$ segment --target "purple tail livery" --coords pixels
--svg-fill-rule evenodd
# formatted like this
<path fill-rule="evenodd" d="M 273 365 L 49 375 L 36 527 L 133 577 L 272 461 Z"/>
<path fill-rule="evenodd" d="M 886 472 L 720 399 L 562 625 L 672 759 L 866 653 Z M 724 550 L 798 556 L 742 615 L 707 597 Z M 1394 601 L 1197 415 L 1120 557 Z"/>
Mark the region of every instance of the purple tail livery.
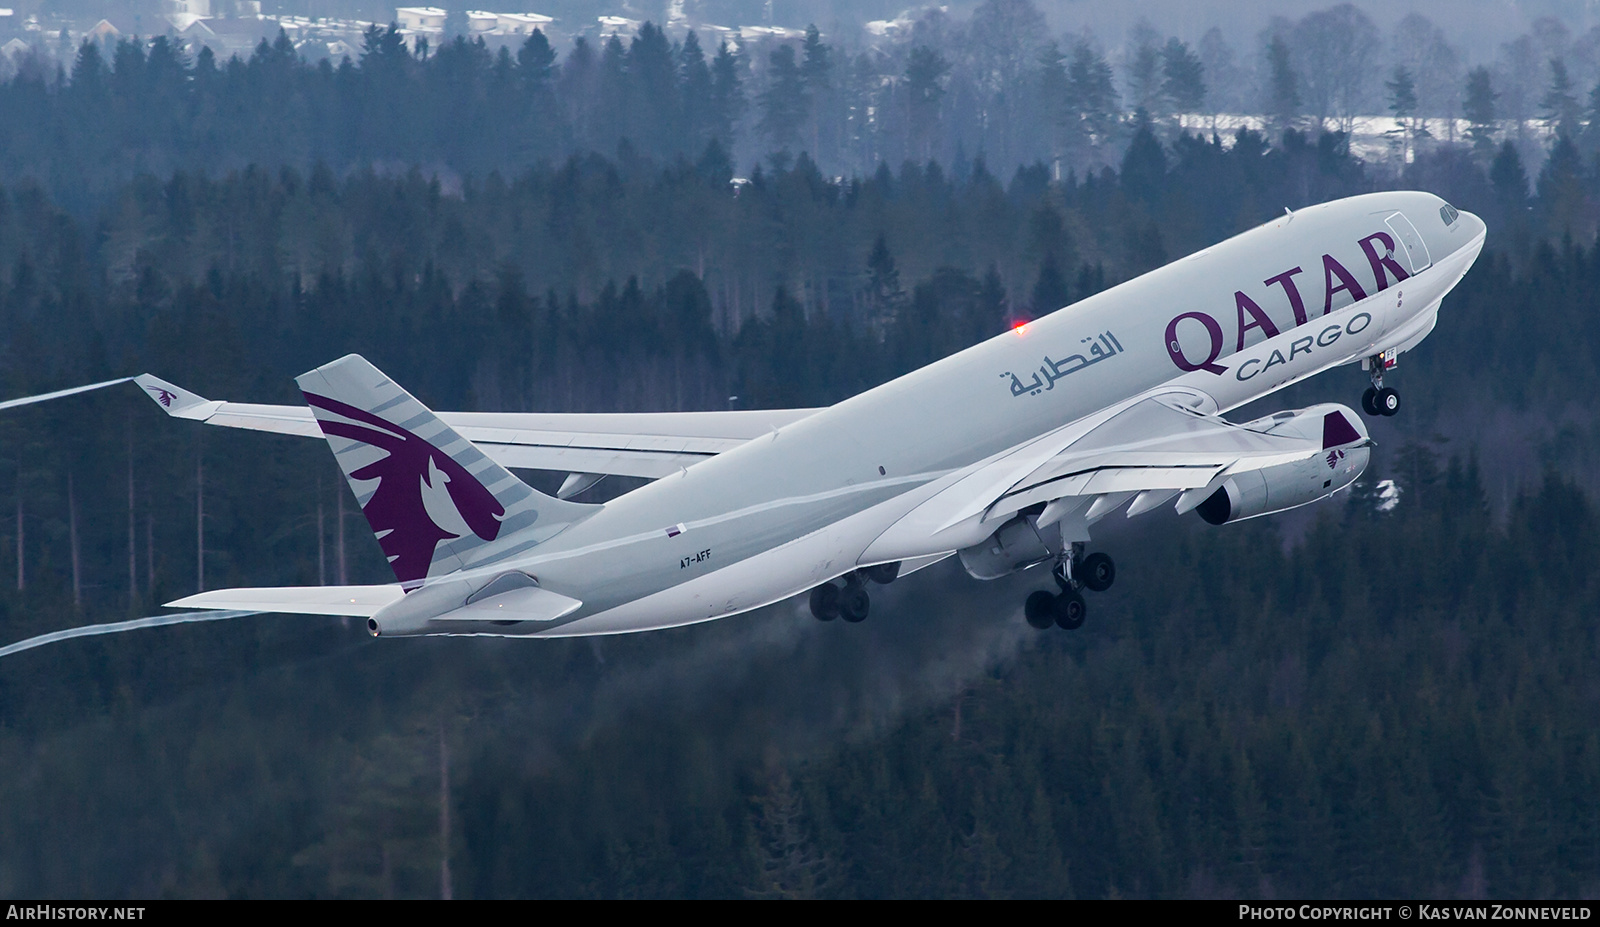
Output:
<path fill-rule="evenodd" d="M 532 547 L 592 511 L 592 507 L 568 503 L 538 493 L 488 457 L 362 357 L 352 354 L 296 378 L 397 579 L 411 587 L 430 577 L 489 563 Z"/>

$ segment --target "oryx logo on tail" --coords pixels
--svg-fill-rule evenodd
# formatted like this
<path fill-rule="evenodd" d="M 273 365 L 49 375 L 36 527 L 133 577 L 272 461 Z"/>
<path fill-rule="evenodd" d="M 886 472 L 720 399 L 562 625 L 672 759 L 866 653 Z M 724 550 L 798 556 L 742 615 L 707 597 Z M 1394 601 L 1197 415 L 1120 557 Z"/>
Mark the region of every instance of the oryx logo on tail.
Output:
<path fill-rule="evenodd" d="M 484 542 L 496 539 L 506 510 L 491 492 L 461 464 L 423 438 L 376 415 L 331 398 L 305 392 L 307 404 L 351 421 L 340 421 L 318 416 L 324 434 L 357 441 L 385 451 L 387 456 L 348 473 L 353 481 L 379 480 L 378 486 L 362 509 L 397 577 L 403 582 L 426 578 L 438 543 L 461 537 L 467 529 Z M 440 520 L 456 524 L 441 525 Z"/>

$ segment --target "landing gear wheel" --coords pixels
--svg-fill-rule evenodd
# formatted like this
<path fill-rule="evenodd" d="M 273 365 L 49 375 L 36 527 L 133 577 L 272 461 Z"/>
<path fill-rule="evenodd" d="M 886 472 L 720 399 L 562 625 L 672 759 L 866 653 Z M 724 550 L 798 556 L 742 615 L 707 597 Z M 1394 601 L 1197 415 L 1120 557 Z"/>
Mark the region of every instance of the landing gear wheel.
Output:
<path fill-rule="evenodd" d="M 1374 404 L 1379 413 L 1386 416 L 1393 416 L 1399 411 L 1401 403 L 1398 392 L 1392 388 L 1384 388 L 1377 391 L 1374 400 Z"/>
<path fill-rule="evenodd" d="M 1086 556 L 1076 572 L 1085 586 L 1092 591 L 1103 592 L 1110 588 L 1114 583 L 1116 571 L 1113 559 L 1100 551 Z"/>
<path fill-rule="evenodd" d="M 810 609 L 814 617 L 821 621 L 831 621 L 840 616 L 839 605 L 839 588 L 831 583 L 826 583 L 813 589 L 810 594 L 809 601 Z"/>
<path fill-rule="evenodd" d="M 870 597 L 863 587 L 853 583 L 839 592 L 839 612 L 844 621 L 851 623 L 859 623 L 867 618 L 870 608 Z"/>
<path fill-rule="evenodd" d="M 1383 414 L 1376 401 L 1378 390 L 1374 387 L 1369 387 L 1362 393 L 1361 404 L 1363 412 L 1370 417 L 1375 417 Z"/>
<path fill-rule="evenodd" d="M 1036 629 L 1043 630 L 1052 627 L 1056 621 L 1056 596 L 1048 591 L 1040 590 L 1032 593 L 1026 598 L 1024 611 L 1026 619 L 1029 625 Z"/>
<path fill-rule="evenodd" d="M 1082 626 L 1086 617 L 1086 605 L 1080 593 L 1073 592 L 1065 592 L 1056 597 L 1055 621 L 1058 626 L 1065 630 L 1075 630 Z"/>
<path fill-rule="evenodd" d="M 865 568 L 860 571 L 864 576 L 873 582 L 882 585 L 886 585 L 894 581 L 898 575 L 902 562 L 896 561 L 890 563 L 880 564 Z"/>

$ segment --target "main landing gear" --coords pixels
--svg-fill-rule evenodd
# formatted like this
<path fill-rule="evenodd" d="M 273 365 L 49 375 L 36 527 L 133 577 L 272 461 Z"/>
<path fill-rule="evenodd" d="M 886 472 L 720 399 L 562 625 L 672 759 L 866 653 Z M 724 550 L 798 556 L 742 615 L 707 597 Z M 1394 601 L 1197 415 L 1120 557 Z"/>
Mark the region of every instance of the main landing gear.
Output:
<path fill-rule="evenodd" d="M 898 576 L 900 562 L 895 562 L 858 569 L 846 576 L 842 587 L 830 581 L 814 588 L 810 593 L 809 606 L 814 617 L 825 622 L 840 618 L 849 623 L 858 623 L 866 619 L 870 610 L 870 597 L 866 588 L 866 580 L 886 586 Z"/>
<path fill-rule="evenodd" d="M 1373 385 L 1365 390 L 1362 396 L 1362 410 L 1369 416 L 1393 416 L 1400 410 L 1400 398 L 1396 389 L 1383 387 L 1383 376 L 1385 371 L 1394 367 L 1396 363 L 1396 357 L 1392 353 L 1384 352 L 1365 359 L 1362 366 L 1368 370 Z"/>
<path fill-rule="evenodd" d="M 1066 630 L 1075 630 L 1083 625 L 1086 615 L 1086 604 L 1080 589 L 1085 588 L 1098 592 L 1108 590 L 1115 580 L 1115 563 L 1108 555 L 1098 552 L 1083 556 L 1083 542 L 1076 542 L 1063 552 L 1052 568 L 1052 576 L 1060 590 L 1059 595 L 1043 590 L 1032 592 L 1025 601 L 1025 618 L 1036 629 L 1044 630 L 1054 625 Z"/>

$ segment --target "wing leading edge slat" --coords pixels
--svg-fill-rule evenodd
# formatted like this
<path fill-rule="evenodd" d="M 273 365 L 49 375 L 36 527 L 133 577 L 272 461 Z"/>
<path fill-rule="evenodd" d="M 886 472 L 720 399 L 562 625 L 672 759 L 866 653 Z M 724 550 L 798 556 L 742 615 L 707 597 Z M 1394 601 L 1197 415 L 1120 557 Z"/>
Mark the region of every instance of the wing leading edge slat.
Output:
<path fill-rule="evenodd" d="M 1306 458 L 1321 452 L 1320 442 L 1296 436 L 1258 431 L 1166 402 L 1159 398 L 1142 399 L 1068 442 L 1049 459 L 999 493 L 984 509 L 983 523 L 1005 518 L 1028 506 L 1072 496 L 1130 499 L 1136 494 L 1202 489 L 1223 475 L 1250 471 Z M 1108 506 L 1101 504 L 1096 514 L 1104 514 Z"/>
<path fill-rule="evenodd" d="M 1244 427 L 1155 396 L 1138 399 L 1120 408 L 1107 409 L 1012 448 L 940 481 L 945 484 L 883 533 L 867 551 L 872 558 L 889 560 L 935 550 L 954 550 L 980 542 L 1000 523 L 1032 505 L 1047 505 L 1040 519 L 1052 522 L 1091 509 L 1098 518 L 1131 499 L 1130 512 L 1143 512 L 1182 493 L 1202 490 L 1229 475 L 1309 457 L 1320 452 L 1321 442 Z"/>

